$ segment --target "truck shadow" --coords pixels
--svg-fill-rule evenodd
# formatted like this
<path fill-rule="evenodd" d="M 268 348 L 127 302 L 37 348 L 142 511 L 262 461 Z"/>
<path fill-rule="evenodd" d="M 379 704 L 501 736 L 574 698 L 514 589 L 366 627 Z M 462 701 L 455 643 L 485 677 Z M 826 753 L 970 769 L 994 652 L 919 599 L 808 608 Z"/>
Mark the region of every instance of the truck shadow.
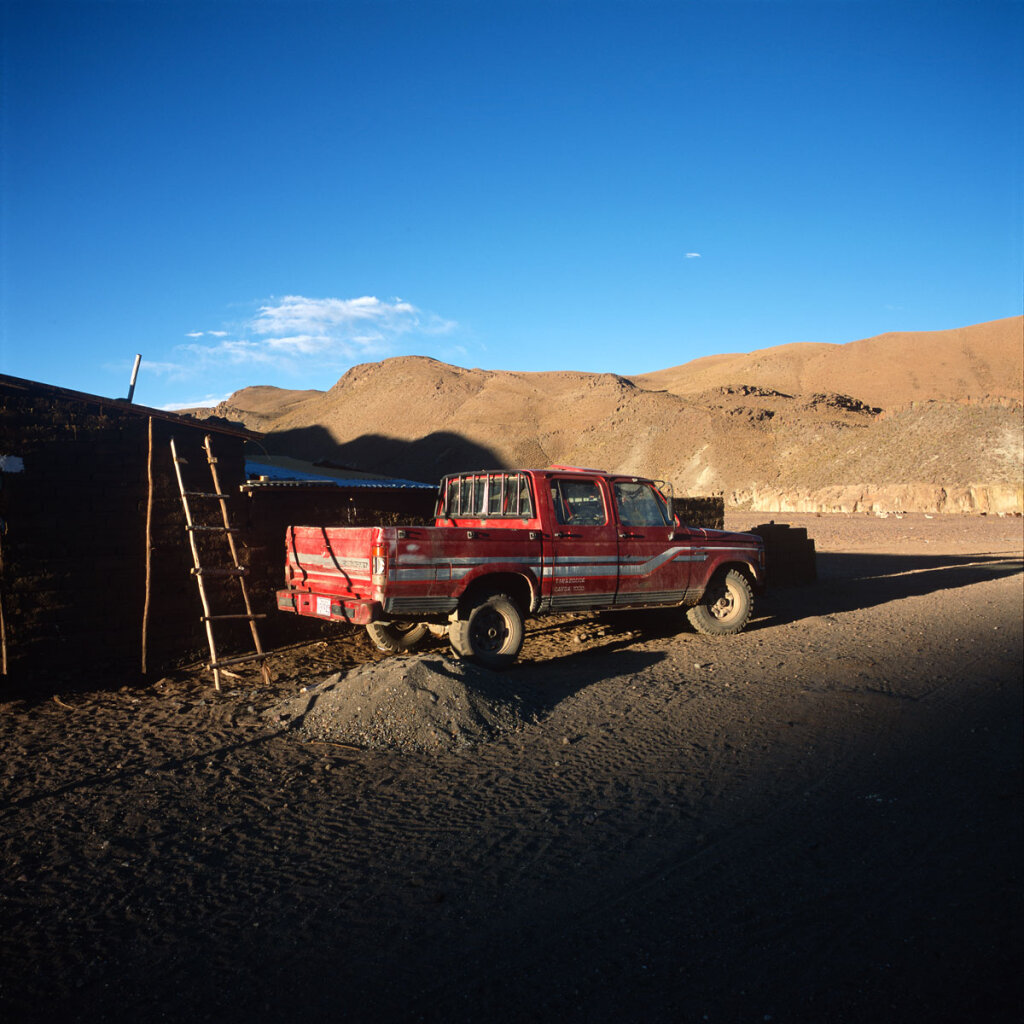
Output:
<path fill-rule="evenodd" d="M 868 609 L 906 598 L 925 596 L 1019 574 L 1024 570 L 1024 562 L 1019 556 L 997 555 L 914 555 L 859 553 L 818 553 L 818 582 L 804 586 L 768 589 L 757 603 L 756 618 L 747 629 L 754 630 L 824 615 Z"/>

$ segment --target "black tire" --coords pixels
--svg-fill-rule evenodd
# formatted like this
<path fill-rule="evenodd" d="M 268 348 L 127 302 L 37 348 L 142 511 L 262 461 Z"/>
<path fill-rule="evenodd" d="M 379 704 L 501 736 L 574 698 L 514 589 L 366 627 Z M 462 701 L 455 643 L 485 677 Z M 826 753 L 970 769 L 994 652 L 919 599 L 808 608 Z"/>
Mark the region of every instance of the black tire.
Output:
<path fill-rule="evenodd" d="M 738 570 L 728 570 L 713 577 L 699 603 L 687 610 L 687 618 L 697 632 L 706 635 L 719 636 L 739 633 L 747 625 L 753 610 L 753 594 L 747 578 Z"/>
<path fill-rule="evenodd" d="M 449 630 L 449 637 L 452 648 L 459 657 L 492 669 L 502 669 L 514 663 L 522 646 L 524 632 L 523 617 L 516 603 L 505 594 L 491 594 L 483 597 L 469 607 L 465 615 L 452 623 Z"/>
<path fill-rule="evenodd" d="M 367 624 L 366 629 L 372 641 L 378 650 L 388 653 L 400 653 L 414 649 L 427 635 L 428 628 L 425 623 L 400 621 L 396 622 L 376 622 Z"/>

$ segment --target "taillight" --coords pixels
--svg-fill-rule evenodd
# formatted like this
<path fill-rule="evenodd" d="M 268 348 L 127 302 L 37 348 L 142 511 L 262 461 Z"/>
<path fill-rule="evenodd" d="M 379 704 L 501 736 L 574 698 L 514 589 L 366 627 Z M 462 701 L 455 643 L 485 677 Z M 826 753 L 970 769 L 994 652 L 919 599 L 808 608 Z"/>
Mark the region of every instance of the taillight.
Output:
<path fill-rule="evenodd" d="M 372 545 L 372 582 L 378 585 L 383 584 L 387 575 L 387 547 L 386 543 L 379 542 Z"/>

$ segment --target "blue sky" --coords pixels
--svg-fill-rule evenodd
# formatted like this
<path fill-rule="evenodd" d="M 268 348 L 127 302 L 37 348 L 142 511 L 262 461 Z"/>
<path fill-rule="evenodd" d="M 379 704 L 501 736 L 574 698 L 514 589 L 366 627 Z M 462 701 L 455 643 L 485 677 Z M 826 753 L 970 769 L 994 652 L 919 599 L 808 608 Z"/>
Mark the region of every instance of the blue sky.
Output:
<path fill-rule="evenodd" d="M 242 2 L 2 3 L 2 154 L 0 158 L 0 371 L 97 394 L 125 395 L 134 353 L 144 355 L 135 401 L 156 406 L 213 402 L 248 384 L 327 388 L 352 364 L 408 353 L 493 369 L 647 372 L 707 355 L 802 341 L 845 342 L 891 330 L 940 330 L 1021 313 L 1024 155 L 1024 3 L 712 2 Z"/>

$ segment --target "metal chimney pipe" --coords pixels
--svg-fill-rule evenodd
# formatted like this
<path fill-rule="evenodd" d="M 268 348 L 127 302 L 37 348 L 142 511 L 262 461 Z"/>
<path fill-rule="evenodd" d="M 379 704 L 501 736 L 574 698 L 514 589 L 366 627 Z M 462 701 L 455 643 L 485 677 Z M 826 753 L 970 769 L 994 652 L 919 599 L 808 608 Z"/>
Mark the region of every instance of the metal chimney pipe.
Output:
<path fill-rule="evenodd" d="M 130 404 L 133 400 L 133 397 L 138 373 L 141 361 L 141 354 L 136 354 L 133 367 L 127 399 Z"/>

